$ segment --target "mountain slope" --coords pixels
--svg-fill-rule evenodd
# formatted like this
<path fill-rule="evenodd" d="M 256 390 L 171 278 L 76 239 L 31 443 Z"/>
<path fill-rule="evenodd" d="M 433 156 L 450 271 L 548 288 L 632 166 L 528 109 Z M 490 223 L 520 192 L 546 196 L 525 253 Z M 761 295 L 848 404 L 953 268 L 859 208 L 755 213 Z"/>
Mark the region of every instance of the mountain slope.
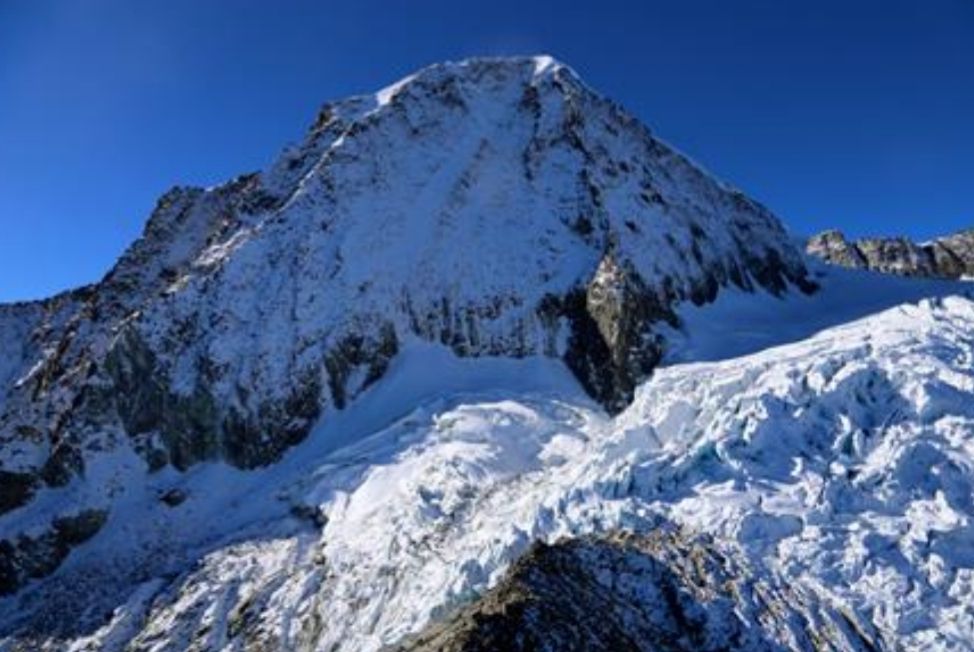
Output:
<path fill-rule="evenodd" d="M 772 579 L 749 579 L 746 567 L 704 537 L 690 538 L 662 526 L 646 535 L 618 534 L 607 537 L 585 537 L 534 547 L 519 559 L 499 585 L 445 624 L 405 644 L 404 651 L 472 652 L 482 650 L 621 650 L 672 651 L 816 649 L 821 650 L 875 650 L 874 644 L 859 631 L 854 621 L 840 610 L 823 608 L 821 596 L 807 595 Z"/>

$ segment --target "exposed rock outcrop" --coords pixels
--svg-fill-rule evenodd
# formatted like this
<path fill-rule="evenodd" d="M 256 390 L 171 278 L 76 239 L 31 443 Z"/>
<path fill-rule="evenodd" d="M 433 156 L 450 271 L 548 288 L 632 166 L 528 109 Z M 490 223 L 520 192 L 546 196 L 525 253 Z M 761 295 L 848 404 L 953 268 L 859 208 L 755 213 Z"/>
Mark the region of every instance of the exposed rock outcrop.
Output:
<path fill-rule="evenodd" d="M 53 572 L 68 554 L 72 548 L 88 540 L 100 530 L 107 517 L 107 511 L 96 509 L 88 509 L 75 514 L 55 518 L 46 531 L 37 535 L 21 535 L 11 540 L 0 540 L 0 596 L 15 592 L 28 580 L 44 577 Z"/>
<path fill-rule="evenodd" d="M 880 649 L 852 618 L 839 608 L 823 606 L 824 600 L 768 578 L 757 579 L 731 552 L 721 550 L 712 540 L 671 532 L 656 531 L 646 535 L 621 534 L 565 540 L 553 545 L 535 544 L 508 572 L 499 585 L 443 623 L 433 626 L 398 649 L 404 652 L 450 652 L 572 650 L 702 652 L 724 650 L 871 650 Z"/>
<path fill-rule="evenodd" d="M 852 241 L 847 240 L 840 231 L 830 230 L 810 238 L 807 244 L 807 252 L 831 264 L 857 269 L 865 269 L 908 276 L 932 277 L 954 279 L 974 276 L 974 230 L 964 231 L 926 243 L 918 244 L 906 238 L 868 238 Z"/>
<path fill-rule="evenodd" d="M 631 402 L 636 384 L 647 377 L 663 355 L 663 339 L 653 332 L 653 325 L 662 322 L 676 325 L 677 318 L 665 301 L 660 299 L 652 289 L 646 287 L 636 271 L 629 265 L 625 269 L 617 263 L 613 254 L 609 252 L 601 261 L 593 277 L 584 290 L 580 289 L 555 302 L 559 307 L 559 314 L 570 322 L 570 334 L 564 356 L 565 362 L 589 393 L 612 412 L 619 411 Z"/>

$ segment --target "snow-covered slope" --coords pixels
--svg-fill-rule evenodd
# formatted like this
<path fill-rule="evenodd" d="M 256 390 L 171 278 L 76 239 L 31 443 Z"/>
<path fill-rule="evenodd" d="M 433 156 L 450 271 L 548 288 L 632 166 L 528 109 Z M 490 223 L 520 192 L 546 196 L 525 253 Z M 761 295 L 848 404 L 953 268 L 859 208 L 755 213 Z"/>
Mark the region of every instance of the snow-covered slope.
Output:
<path fill-rule="evenodd" d="M 840 628 L 815 645 L 855 650 L 868 640 L 877 649 L 972 649 L 974 568 L 974 400 L 974 307 L 966 284 L 927 284 L 922 289 L 934 298 L 911 302 L 921 291 L 908 280 L 838 270 L 821 276 L 823 291 L 811 297 L 727 297 L 726 302 L 746 304 L 738 321 L 724 305 L 721 337 L 751 343 L 756 354 L 659 368 L 628 409 L 612 418 L 588 398 L 561 365 L 544 359 L 464 361 L 441 347 L 409 346 L 388 372 L 336 421 L 328 422 L 273 466 L 248 472 L 210 463 L 185 474 L 163 470 L 144 485 L 130 483 L 140 473 L 136 457 L 115 459 L 98 473 L 123 496 L 100 534 L 74 552 L 54 576 L 1 603 L 0 632 L 29 646 L 82 650 L 291 649 L 375 650 L 398 642 L 461 607 L 503 578 L 507 568 L 537 541 L 621 531 L 648 533 L 677 526 L 715 537 L 700 554 L 724 559 L 740 587 L 759 586 L 768 611 L 717 593 L 708 628 L 733 630 L 759 621 L 767 630 L 743 640 L 774 641 L 793 649 L 813 649 L 803 635 Z M 892 306 L 874 315 L 842 323 L 861 309 L 844 294 L 857 280 Z M 715 358 L 702 322 L 687 314 L 682 356 Z M 673 627 L 648 588 L 624 599 L 659 627 Z M 800 318 L 817 307 L 840 324 L 788 344 L 768 345 L 801 336 Z M 758 314 L 797 326 L 755 335 Z M 683 563 L 664 550 L 651 563 Z M 174 507 L 159 499 L 173 494 L 186 498 Z M 336 449 L 330 445 L 345 436 L 351 443 Z M 700 586 L 717 579 L 707 571 Z"/>
<path fill-rule="evenodd" d="M 143 233 L 101 283 L 48 301 L 0 308 L 0 337 L 5 349 L 0 369 L 0 477 L 5 495 L 0 507 L 8 512 L 52 492 L 83 509 L 111 510 L 111 500 L 92 505 L 63 497 L 86 493 L 88 470 L 102 465 L 101 455 L 135 451 L 149 472 L 219 459 L 244 469 L 271 463 L 307 435 L 319 418 L 335 415 L 384 374 L 401 350 L 416 341 L 441 343 L 463 357 L 542 355 L 563 360 L 592 397 L 612 412 L 622 410 L 663 355 L 662 325 L 675 325 L 675 308 L 684 302 L 706 303 L 724 287 L 780 292 L 795 286 L 811 290 L 801 256 L 770 213 L 667 147 L 624 111 L 585 86 L 571 70 L 547 57 L 475 60 L 433 66 L 378 93 L 326 105 L 302 143 L 287 150 L 269 169 L 210 189 L 175 188 L 161 198 Z M 48 522 L 21 542 L 0 587 L 2 593 L 50 570 L 78 542 L 59 528 L 56 514 L 38 509 Z"/>

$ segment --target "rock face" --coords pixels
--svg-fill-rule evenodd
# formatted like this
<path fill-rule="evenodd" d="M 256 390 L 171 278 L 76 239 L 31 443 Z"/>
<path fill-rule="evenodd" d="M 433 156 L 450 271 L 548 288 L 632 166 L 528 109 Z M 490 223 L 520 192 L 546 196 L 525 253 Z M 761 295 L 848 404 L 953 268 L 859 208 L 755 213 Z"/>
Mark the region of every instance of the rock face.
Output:
<path fill-rule="evenodd" d="M 851 268 L 872 270 L 903 275 L 955 279 L 974 276 L 974 230 L 964 231 L 923 244 L 917 244 L 905 238 L 868 238 L 849 242 L 841 232 L 832 229 L 812 237 L 807 244 L 807 252 L 829 263 Z"/>
<path fill-rule="evenodd" d="M 351 404 L 360 392 L 382 378 L 404 343 L 420 340 L 444 344 L 459 356 L 548 356 L 563 359 L 591 395 L 613 413 L 623 408 L 660 359 L 664 343 L 656 327 L 675 322 L 674 306 L 684 301 L 709 302 L 726 286 L 779 293 L 791 286 L 812 291 L 800 254 L 768 210 L 714 179 L 654 137 L 634 118 L 584 85 L 570 69 L 546 57 L 476 60 L 433 66 L 378 93 L 326 105 L 301 143 L 286 150 L 270 168 L 211 189 L 175 188 L 161 197 L 141 236 L 100 283 L 43 301 L 0 307 L 0 511 L 22 510 L 40 491 L 72 488 L 98 455 L 133 450 L 151 472 L 220 459 L 245 470 L 274 462 L 321 418 Z M 34 527 L 49 528 L 59 515 L 38 513 Z"/>
<path fill-rule="evenodd" d="M 13 541 L 4 540 L 0 542 L 0 595 L 13 594 L 27 579 L 44 577 L 56 569 L 73 547 L 82 544 L 96 534 L 103 525 L 107 515 L 103 510 L 85 510 L 77 514 L 55 518 L 49 531 L 36 536 L 22 535 Z"/>
<path fill-rule="evenodd" d="M 399 648 L 403 652 L 442 652 L 598 650 L 697 652 L 725 650 L 872 650 L 877 649 L 852 618 L 839 609 L 824 607 L 822 597 L 805 594 L 775 581 L 750 577 L 746 566 L 705 538 L 689 537 L 677 531 L 655 531 L 646 535 L 621 534 L 565 540 L 551 545 L 537 544 L 513 565 L 499 585 L 443 623 L 434 626 Z"/>

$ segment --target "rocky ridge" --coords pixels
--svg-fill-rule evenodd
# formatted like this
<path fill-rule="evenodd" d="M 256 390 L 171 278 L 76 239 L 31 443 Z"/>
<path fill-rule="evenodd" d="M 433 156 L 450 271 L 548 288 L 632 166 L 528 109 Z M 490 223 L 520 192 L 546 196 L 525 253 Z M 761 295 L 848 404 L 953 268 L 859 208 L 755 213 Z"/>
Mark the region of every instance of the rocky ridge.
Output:
<path fill-rule="evenodd" d="M 647 534 L 617 533 L 606 536 L 568 539 L 551 544 L 537 543 L 514 564 L 499 584 L 475 602 L 397 649 L 403 652 L 557 651 L 562 650 L 673 652 L 715 652 L 721 650 L 876 650 L 875 644 L 846 610 L 829 606 L 825 597 L 807 593 L 800 587 L 790 587 L 778 578 L 754 578 L 745 564 L 706 537 L 688 535 L 663 525 Z"/>
<path fill-rule="evenodd" d="M 974 230 L 966 230 L 925 243 L 916 243 L 904 237 L 882 238 L 864 238 L 850 242 L 840 231 L 830 230 L 814 236 L 808 240 L 806 247 L 808 253 L 829 263 L 855 269 L 863 269 L 909 276 L 955 279 L 974 277 Z"/>

